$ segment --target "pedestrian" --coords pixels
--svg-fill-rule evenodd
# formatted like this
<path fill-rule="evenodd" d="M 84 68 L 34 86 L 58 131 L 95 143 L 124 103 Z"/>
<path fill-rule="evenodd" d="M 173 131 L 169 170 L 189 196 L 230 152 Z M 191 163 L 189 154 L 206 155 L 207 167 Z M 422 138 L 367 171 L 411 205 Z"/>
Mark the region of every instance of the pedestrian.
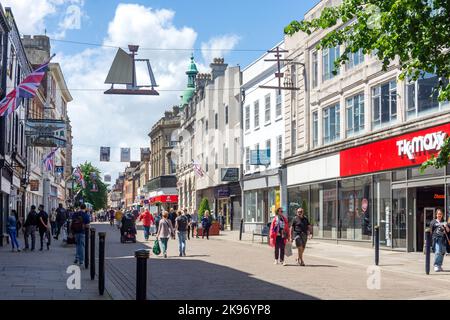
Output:
<path fill-rule="evenodd" d="M 432 233 L 432 247 L 435 255 L 434 266 L 434 271 L 439 272 L 443 271 L 442 266 L 446 249 L 447 243 L 446 245 L 447 240 L 446 233 L 450 232 L 450 229 L 447 224 L 443 219 L 444 215 L 442 209 L 436 209 L 436 218 L 431 221 L 430 225 Z"/>
<path fill-rule="evenodd" d="M 86 206 L 84 203 L 80 205 L 80 210 L 72 215 L 71 231 L 72 231 L 75 237 L 76 251 L 74 263 L 76 264 L 83 265 L 85 257 L 84 258 L 85 246 L 85 229 L 89 226 L 90 222 L 90 218 L 86 210 Z"/>
<path fill-rule="evenodd" d="M 171 207 L 169 214 L 168 219 L 169 217 L 169 219 L 172 223 L 173 227 L 175 225 L 175 221 L 177 217 L 177 215 L 174 209 L 172 208 Z"/>
<path fill-rule="evenodd" d="M 115 213 L 113 209 L 111 208 L 109 211 L 109 218 L 110 226 L 114 226 Z"/>
<path fill-rule="evenodd" d="M 115 213 L 115 219 L 117 228 L 120 230 L 121 224 L 121 222 L 123 215 L 122 211 L 119 208 Z"/>
<path fill-rule="evenodd" d="M 53 236 L 55 236 L 57 231 L 56 220 L 57 213 L 56 212 L 55 208 L 52 208 L 50 216 L 51 232 Z"/>
<path fill-rule="evenodd" d="M 275 248 L 275 259 L 274 264 L 278 264 L 278 262 L 285 266 L 286 264 L 284 259 L 285 247 L 287 241 L 290 241 L 289 228 L 288 222 L 287 218 L 283 214 L 283 208 L 278 208 L 271 224 L 270 231 L 270 245 Z"/>
<path fill-rule="evenodd" d="M 67 212 L 63 206 L 63 205 L 61 202 L 56 210 L 56 233 L 54 237 L 57 241 L 61 230 L 67 219 Z"/>
<path fill-rule="evenodd" d="M 21 252 L 20 248 L 19 243 L 17 239 L 17 221 L 18 223 L 16 216 L 17 212 L 14 210 L 12 210 L 8 218 L 7 223 L 7 230 L 11 240 L 12 250 L 13 253 L 16 246 L 17 252 Z"/>
<path fill-rule="evenodd" d="M 190 235 L 191 223 L 192 217 L 187 208 L 184 209 L 184 214 L 186 217 L 188 222 L 187 226 L 187 230 L 185 231 L 187 231 L 186 236 L 187 234 L 187 239 L 190 240 Z"/>
<path fill-rule="evenodd" d="M 151 225 L 155 224 L 154 223 L 154 219 L 152 215 L 147 208 L 139 216 L 139 221 L 141 221 L 143 222 L 144 232 L 144 237 L 147 242 L 149 240 L 150 230 Z"/>
<path fill-rule="evenodd" d="M 177 213 L 177 216 L 175 224 L 175 230 L 176 230 L 179 242 L 179 256 L 186 256 L 186 236 L 188 221 L 188 219 L 185 211 L 180 211 L 180 209 Z"/>
<path fill-rule="evenodd" d="M 195 228 L 195 232 L 196 238 L 199 238 L 198 233 L 198 216 L 197 212 L 193 210 L 191 216 L 191 222 L 192 238 L 194 238 L 194 230 Z"/>
<path fill-rule="evenodd" d="M 160 241 L 162 250 L 165 259 L 167 256 L 168 241 L 170 237 L 174 238 L 174 231 L 173 226 L 171 222 L 168 218 L 170 214 L 166 211 L 163 212 L 161 221 L 159 222 L 159 226 L 156 238 Z"/>
<path fill-rule="evenodd" d="M 201 221 L 202 227 L 202 239 L 204 239 L 205 233 L 208 241 L 209 239 L 209 230 L 211 226 L 211 220 L 210 213 L 207 209 L 204 213 L 204 216 Z"/>
<path fill-rule="evenodd" d="M 24 224 L 25 230 L 25 250 L 29 250 L 29 237 L 31 237 L 31 251 L 34 251 L 35 247 L 35 243 L 36 239 L 35 234 L 37 229 L 38 223 L 38 214 L 36 211 L 36 206 L 32 205 L 29 213 L 28 214 Z"/>
<path fill-rule="evenodd" d="M 298 258 L 296 258 L 296 262 L 301 266 L 305 266 L 303 258 L 303 254 L 306 247 L 307 240 L 312 238 L 312 226 L 309 222 L 307 218 L 305 217 L 303 208 L 298 208 L 296 212 L 297 214 L 295 218 L 293 219 L 290 231 L 291 239 L 295 242 L 298 252 Z"/>
<path fill-rule="evenodd" d="M 47 250 L 51 249 L 50 248 L 51 240 L 49 221 L 49 217 L 48 213 L 44 210 L 44 206 L 40 205 L 38 209 L 39 209 L 38 218 L 38 227 L 40 238 L 40 251 L 44 250 L 43 249 L 43 245 L 44 237 L 48 238 L 47 239 Z"/>

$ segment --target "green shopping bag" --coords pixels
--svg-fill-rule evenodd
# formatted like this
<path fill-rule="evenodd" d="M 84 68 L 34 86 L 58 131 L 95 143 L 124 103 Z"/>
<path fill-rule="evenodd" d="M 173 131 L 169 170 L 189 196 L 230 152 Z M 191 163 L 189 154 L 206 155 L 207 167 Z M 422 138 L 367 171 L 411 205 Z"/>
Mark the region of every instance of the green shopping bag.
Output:
<path fill-rule="evenodd" d="M 160 240 L 156 239 L 153 246 L 153 250 L 152 250 L 155 255 L 159 255 L 161 253 L 160 244 L 159 246 L 159 241 Z"/>

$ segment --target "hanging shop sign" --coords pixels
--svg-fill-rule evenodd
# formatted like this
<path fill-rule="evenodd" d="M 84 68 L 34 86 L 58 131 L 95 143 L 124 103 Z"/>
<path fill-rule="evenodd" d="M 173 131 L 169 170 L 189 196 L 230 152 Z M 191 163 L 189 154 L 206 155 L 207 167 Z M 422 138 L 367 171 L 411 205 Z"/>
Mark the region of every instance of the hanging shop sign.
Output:
<path fill-rule="evenodd" d="M 109 162 L 110 160 L 110 147 L 100 147 L 100 161 L 103 162 Z"/>
<path fill-rule="evenodd" d="M 107 182 L 111 182 L 111 175 L 105 175 L 104 177 L 104 181 Z"/>
<path fill-rule="evenodd" d="M 64 148 L 66 145 L 66 134 L 67 126 L 65 120 L 41 119 L 30 119 L 26 121 L 25 128 L 25 133 L 27 137 L 28 142 L 31 146 L 40 147 L 57 147 Z"/>
<path fill-rule="evenodd" d="M 130 162 L 130 157 L 131 159 L 130 152 L 130 148 L 121 148 L 121 162 Z"/>
<path fill-rule="evenodd" d="M 141 151 L 141 161 L 150 161 L 150 154 L 151 156 L 150 148 L 142 148 L 140 149 Z"/>

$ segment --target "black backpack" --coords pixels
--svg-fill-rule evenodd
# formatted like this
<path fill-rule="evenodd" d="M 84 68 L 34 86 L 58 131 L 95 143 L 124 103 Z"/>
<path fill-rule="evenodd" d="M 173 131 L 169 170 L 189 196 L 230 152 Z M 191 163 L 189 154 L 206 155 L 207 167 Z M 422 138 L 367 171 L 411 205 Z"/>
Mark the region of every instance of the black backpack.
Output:
<path fill-rule="evenodd" d="M 78 213 L 73 215 L 71 225 L 71 229 L 73 233 L 82 233 L 83 231 L 83 215 Z"/>
<path fill-rule="evenodd" d="M 184 216 L 180 216 L 178 220 L 178 231 L 186 231 L 187 227 L 187 218 Z"/>

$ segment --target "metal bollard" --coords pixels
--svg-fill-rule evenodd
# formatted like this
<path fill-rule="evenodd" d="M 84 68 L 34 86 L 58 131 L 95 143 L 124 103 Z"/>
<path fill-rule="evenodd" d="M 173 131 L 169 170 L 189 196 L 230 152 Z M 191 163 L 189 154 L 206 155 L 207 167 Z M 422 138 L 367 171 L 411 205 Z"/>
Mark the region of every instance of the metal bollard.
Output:
<path fill-rule="evenodd" d="M 427 275 L 429 275 L 430 271 L 430 265 L 431 247 L 431 230 L 430 228 L 426 228 L 425 233 L 426 242 L 425 249 L 426 258 L 425 261 L 425 270 Z"/>
<path fill-rule="evenodd" d="M 85 229 L 85 255 L 84 253 L 85 258 L 84 260 L 85 264 L 85 268 L 88 269 L 89 267 L 89 247 L 90 229 L 91 228 L 87 227 Z"/>
<path fill-rule="evenodd" d="M 99 281 L 99 294 L 102 295 L 104 294 L 105 284 L 105 241 L 106 233 L 104 232 L 99 232 L 99 277 L 98 275 Z"/>
<path fill-rule="evenodd" d="M 379 251 L 380 247 L 379 234 L 379 226 L 375 226 L 374 230 L 375 232 L 375 265 L 378 266 L 379 264 Z"/>
<path fill-rule="evenodd" d="M 90 272 L 91 280 L 94 280 L 95 278 L 95 238 L 96 230 L 95 228 L 91 228 L 90 231 Z"/>
<path fill-rule="evenodd" d="M 242 240 L 243 226 L 244 219 L 242 217 L 240 224 L 240 233 L 239 238 L 240 242 Z"/>
<path fill-rule="evenodd" d="M 136 300 L 146 300 L 147 282 L 147 261 L 150 256 L 150 250 L 146 249 L 142 249 L 135 251 L 136 263 Z"/>

